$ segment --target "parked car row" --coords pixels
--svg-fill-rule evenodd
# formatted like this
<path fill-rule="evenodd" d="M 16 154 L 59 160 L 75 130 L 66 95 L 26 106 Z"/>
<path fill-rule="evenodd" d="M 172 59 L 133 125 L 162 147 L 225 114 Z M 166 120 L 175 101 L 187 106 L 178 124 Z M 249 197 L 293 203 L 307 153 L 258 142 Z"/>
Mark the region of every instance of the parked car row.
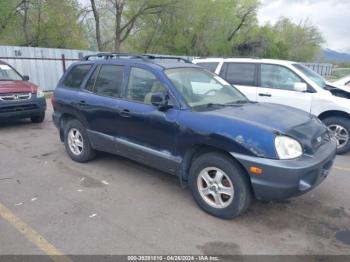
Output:
<path fill-rule="evenodd" d="M 51 99 L 54 111 L 53 120 L 68 154 L 75 162 L 91 161 L 99 150 L 123 156 L 177 176 L 182 185 L 189 187 L 196 202 L 203 210 L 215 216 L 226 219 L 233 218 L 245 212 L 254 199 L 269 201 L 283 199 L 303 194 L 313 189 L 328 176 L 336 154 L 350 151 L 350 106 L 348 101 L 350 94 L 345 86 L 329 83 L 305 66 L 294 62 L 262 59 L 225 58 L 195 59 L 193 64 L 183 58 L 114 53 L 103 53 L 86 57 L 68 68 L 60 80 Z M 29 118 L 37 124 L 45 119 L 46 104 L 43 92 L 8 64 L 0 62 L 0 119 Z"/>
<path fill-rule="evenodd" d="M 348 142 L 341 144 L 330 130 L 312 112 L 323 113 L 336 104 L 333 99 L 345 100 L 343 106 L 337 105 L 337 110 L 346 113 L 345 99 L 336 95 L 338 91 L 317 84 L 320 79 L 304 68 L 290 63 L 275 62 L 263 63 L 251 60 L 242 60 L 237 64 L 220 60 L 211 68 L 216 74 L 181 58 L 113 53 L 105 53 L 87 57 L 71 66 L 59 81 L 52 98 L 54 111 L 53 120 L 68 154 L 74 161 L 85 162 L 92 160 L 99 150 L 123 156 L 177 176 L 181 184 L 190 188 L 194 199 L 203 210 L 217 217 L 228 219 L 242 214 L 249 206 L 253 199 L 272 200 L 287 198 L 305 193 L 313 189 L 326 178 L 333 163 L 337 148 L 340 153 L 348 147 Z M 334 125 L 347 128 L 348 119 L 326 114 L 324 120 L 335 119 Z M 275 102 L 261 99 L 277 97 L 293 107 L 264 102 Z M 239 84 L 238 88 L 230 84 Z M 326 96 L 335 96 L 331 100 Z M 308 79 L 308 74 L 315 78 Z"/>
<path fill-rule="evenodd" d="M 263 59 L 235 58 L 210 58 L 206 59 L 197 59 L 192 62 L 202 66 L 226 79 L 228 82 L 236 87 L 252 101 L 272 103 L 284 105 L 297 108 L 303 110 L 316 116 L 334 133 L 337 140 L 337 152 L 340 154 L 349 152 L 350 148 L 350 119 L 349 115 L 350 111 L 350 89 L 342 85 L 335 83 L 330 83 L 326 81 L 312 70 L 301 64 L 289 61 Z"/>

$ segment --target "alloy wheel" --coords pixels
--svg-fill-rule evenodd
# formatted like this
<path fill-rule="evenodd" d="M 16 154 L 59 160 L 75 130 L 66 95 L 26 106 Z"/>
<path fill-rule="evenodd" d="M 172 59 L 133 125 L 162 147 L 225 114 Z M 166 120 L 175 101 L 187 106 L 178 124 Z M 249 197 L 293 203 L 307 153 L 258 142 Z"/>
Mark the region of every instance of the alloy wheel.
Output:
<path fill-rule="evenodd" d="M 81 154 L 83 151 L 84 145 L 83 138 L 78 129 L 73 128 L 69 130 L 68 137 L 68 142 L 69 148 L 72 153 L 77 156 Z"/>
<path fill-rule="evenodd" d="M 332 124 L 328 126 L 328 128 L 334 135 L 336 139 L 337 143 L 337 147 L 338 149 L 344 147 L 347 143 L 349 139 L 349 134 L 347 130 L 342 126 L 337 124 Z"/>
<path fill-rule="evenodd" d="M 224 208 L 230 205 L 234 197 L 234 189 L 233 184 L 231 180 L 227 174 L 222 170 L 218 168 L 214 167 L 207 167 L 201 171 L 197 179 L 197 185 L 200 195 L 205 202 L 212 207 L 217 208 Z"/>

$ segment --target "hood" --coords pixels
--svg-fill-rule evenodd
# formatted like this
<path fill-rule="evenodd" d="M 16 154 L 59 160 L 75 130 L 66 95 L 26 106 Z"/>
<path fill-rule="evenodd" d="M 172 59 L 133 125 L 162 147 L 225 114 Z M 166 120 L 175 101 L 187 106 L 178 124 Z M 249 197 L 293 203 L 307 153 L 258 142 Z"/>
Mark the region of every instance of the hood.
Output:
<path fill-rule="evenodd" d="M 230 118 L 237 121 L 242 122 L 248 123 L 255 126 L 264 128 L 283 133 L 290 129 L 290 128 L 294 126 L 298 126 L 311 121 L 312 117 L 311 115 L 305 112 L 291 107 L 268 103 L 249 103 L 238 106 L 226 107 L 222 109 L 211 111 L 209 113 L 217 116 L 226 118 Z"/>
<path fill-rule="evenodd" d="M 17 81 L 0 81 L 0 94 L 15 93 L 29 93 L 29 92 L 33 93 L 37 92 L 37 86 L 27 81 L 15 80 Z"/>
<path fill-rule="evenodd" d="M 209 113 L 219 117 L 231 119 L 234 121 L 250 125 L 254 128 L 262 128 L 270 131 L 276 134 L 286 135 L 294 138 L 302 144 L 306 152 L 313 153 L 325 140 L 329 139 L 328 130 L 320 120 L 308 113 L 291 107 L 267 103 L 248 103 L 241 106 L 233 107 L 228 107 L 221 109 L 212 111 Z"/>

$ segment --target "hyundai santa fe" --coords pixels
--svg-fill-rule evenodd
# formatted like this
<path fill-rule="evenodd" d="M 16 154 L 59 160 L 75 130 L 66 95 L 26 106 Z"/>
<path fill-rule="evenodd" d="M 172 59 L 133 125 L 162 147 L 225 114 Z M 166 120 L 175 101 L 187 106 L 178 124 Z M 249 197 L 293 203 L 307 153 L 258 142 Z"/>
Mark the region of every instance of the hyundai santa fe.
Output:
<path fill-rule="evenodd" d="M 180 58 L 111 53 L 85 57 L 82 61 L 72 65 L 59 82 L 52 98 L 54 110 L 53 119 L 68 154 L 74 161 L 85 162 L 93 159 L 97 151 L 102 151 L 123 156 L 158 169 L 178 177 L 182 185 L 188 185 L 196 202 L 204 211 L 221 218 L 230 219 L 242 214 L 249 206 L 253 199 L 268 200 L 283 199 L 302 194 L 314 188 L 326 178 L 332 165 L 336 151 L 336 141 L 324 124 L 317 118 L 303 111 L 289 107 L 273 104 L 251 102 L 242 93 L 218 76 L 200 67 Z"/>

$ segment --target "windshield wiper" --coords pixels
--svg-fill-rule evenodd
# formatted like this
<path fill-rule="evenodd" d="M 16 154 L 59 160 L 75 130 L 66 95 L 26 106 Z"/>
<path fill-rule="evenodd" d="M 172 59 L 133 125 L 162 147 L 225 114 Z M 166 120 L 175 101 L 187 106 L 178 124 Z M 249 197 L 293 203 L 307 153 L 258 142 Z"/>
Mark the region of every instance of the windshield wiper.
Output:
<path fill-rule="evenodd" d="M 218 107 L 223 107 L 227 106 L 227 104 L 213 103 L 210 103 L 206 104 L 206 107 L 210 108 L 211 107 L 215 107 L 220 106 Z"/>
<path fill-rule="evenodd" d="M 226 103 L 225 105 L 229 106 L 233 106 L 243 104 L 250 103 L 250 101 L 248 100 L 237 100 L 237 101 Z"/>

